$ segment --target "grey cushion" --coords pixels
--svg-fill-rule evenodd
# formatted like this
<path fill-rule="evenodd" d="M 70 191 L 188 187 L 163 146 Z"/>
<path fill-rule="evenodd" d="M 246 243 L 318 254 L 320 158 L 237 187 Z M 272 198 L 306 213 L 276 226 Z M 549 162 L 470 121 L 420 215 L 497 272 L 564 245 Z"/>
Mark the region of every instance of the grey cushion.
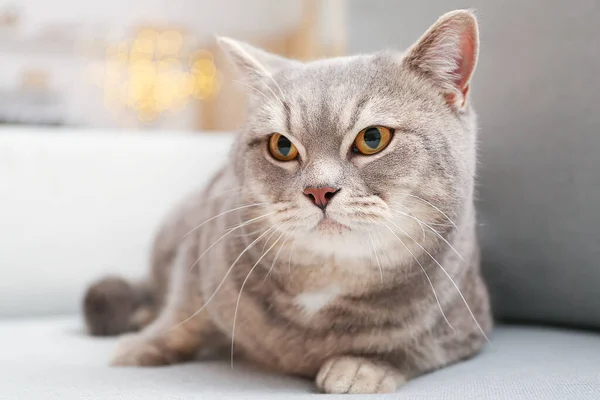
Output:
<path fill-rule="evenodd" d="M 467 3 L 456 0 L 433 0 L 425 2 L 400 2 L 393 0 L 366 1 L 350 0 L 350 52 L 372 51 L 384 46 L 403 48 L 409 45 L 441 14 L 454 8 L 475 7 L 480 22 L 482 43 L 479 66 L 474 78 L 473 99 L 479 116 L 481 139 L 479 193 L 486 274 L 493 293 L 495 313 L 500 317 L 600 327 L 600 148 L 600 110 L 598 97 L 600 92 L 600 46 L 600 8 L 595 0 L 564 1 L 560 0 L 474 0 Z"/>
<path fill-rule="evenodd" d="M 27 319 L 0 319 L 0 399 L 179 399 L 200 398 L 204 400 L 219 399 L 258 399 L 271 398 L 328 399 L 336 396 L 315 396 L 311 382 L 263 373 L 235 363 L 233 371 L 227 362 L 208 362 L 157 368 L 111 368 L 106 365 L 115 340 L 91 338 L 83 334 L 77 318 L 42 317 Z M 416 399 L 462 400 L 468 399 L 505 400 L 537 399 L 552 400 L 597 400 L 600 392 L 600 334 L 540 328 L 514 327 L 500 327 L 495 332 L 491 343 L 481 356 L 412 381 L 397 393 L 378 397 L 391 400 Z"/>

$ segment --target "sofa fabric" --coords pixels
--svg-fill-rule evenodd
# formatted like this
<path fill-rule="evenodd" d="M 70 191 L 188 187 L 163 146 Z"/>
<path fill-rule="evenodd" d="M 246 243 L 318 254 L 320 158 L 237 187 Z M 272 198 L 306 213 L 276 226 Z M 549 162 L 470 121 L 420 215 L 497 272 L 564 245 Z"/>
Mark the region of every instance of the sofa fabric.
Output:
<path fill-rule="evenodd" d="M 312 398 L 325 399 L 341 397 L 324 395 L 314 397 L 312 382 L 255 371 L 239 362 L 231 368 L 228 361 L 211 361 L 156 368 L 110 368 L 107 364 L 116 339 L 93 338 L 85 335 L 80 321 L 73 317 L 38 317 L 0 320 L 0 399 L 61 399 L 181 399 L 307 399 Z M 430 374 L 410 382 L 397 393 L 386 395 L 359 397 L 395 400 L 411 399 L 462 400 L 472 399 L 501 400 L 597 400 L 600 395 L 600 334 L 544 328 L 500 326 L 496 329 L 491 342 L 482 354 L 473 359 Z"/>
<path fill-rule="evenodd" d="M 224 133 L 196 135 L 161 132 L 144 133 L 104 131 L 55 130 L 32 128 L 2 128 L 0 132 L 0 317 L 74 313 L 78 312 L 84 291 L 91 281 L 107 274 L 117 274 L 139 279 L 149 271 L 148 260 L 152 241 L 166 214 L 189 193 L 200 189 L 226 160 L 233 137 Z"/>

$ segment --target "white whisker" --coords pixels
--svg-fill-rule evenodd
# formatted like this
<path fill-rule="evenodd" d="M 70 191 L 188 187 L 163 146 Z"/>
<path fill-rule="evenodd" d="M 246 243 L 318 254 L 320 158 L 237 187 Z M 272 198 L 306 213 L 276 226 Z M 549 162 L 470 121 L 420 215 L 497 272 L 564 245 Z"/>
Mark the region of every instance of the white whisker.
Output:
<path fill-rule="evenodd" d="M 276 227 L 270 227 L 243 250 L 233 262 L 222 279 L 221 281 L 212 294 L 206 301 L 198 310 L 188 317 L 170 329 L 173 329 L 185 323 L 193 318 L 205 309 L 206 307 L 215 296 L 222 286 L 236 264 L 246 252 L 250 248 L 255 244 L 273 229 Z"/>
<path fill-rule="evenodd" d="M 266 217 L 275 213 L 276 212 L 271 212 L 251 219 L 240 224 L 230 229 L 209 246 L 196 260 L 189 268 L 189 272 L 196 266 L 203 257 L 206 254 L 218 243 L 224 238 L 234 231 L 238 229 L 246 226 L 256 221 Z"/>
<path fill-rule="evenodd" d="M 414 213 L 407 207 L 401 204 L 397 204 L 407 210 L 408 214 L 409 212 L 411 214 L 406 216 L 408 216 L 413 218 L 418 222 L 420 227 L 421 227 L 422 233 L 422 240 L 426 239 L 425 238 L 425 232 L 423 224 L 425 222 L 416 217 Z M 399 210 L 395 210 L 390 208 L 390 210 L 398 212 L 400 212 Z M 403 214 L 406 215 L 404 212 Z"/>
<path fill-rule="evenodd" d="M 438 232 L 426 223 L 422 221 L 417 218 L 398 210 L 391 209 L 391 210 L 407 217 L 410 218 L 415 219 L 421 226 L 423 230 L 423 226 L 427 227 L 432 232 L 451 248 L 454 253 L 462 260 L 464 261 L 464 259 L 462 255 Z M 423 233 L 424 235 L 424 230 Z"/>
<path fill-rule="evenodd" d="M 465 305 L 468 311 L 476 325 L 485 339 L 489 342 L 489 339 L 479 323 L 476 318 L 460 289 L 454 280 L 451 276 L 439 262 L 417 241 L 409 235 L 405 231 L 392 221 L 393 220 L 387 219 L 391 223 L 403 233 L 411 239 L 419 247 L 438 265 L 454 286 Z"/>
<path fill-rule="evenodd" d="M 291 235 L 295 232 L 297 228 L 292 231 L 288 232 L 276 254 L 270 268 L 264 278 L 262 283 L 264 284 L 271 273 L 273 269 L 281 251 L 285 245 L 285 244 Z"/>
<path fill-rule="evenodd" d="M 211 201 L 224 196 L 233 192 L 239 192 L 245 189 L 242 187 L 234 187 L 215 194 L 210 195 L 208 198 L 203 198 L 203 201 Z"/>
<path fill-rule="evenodd" d="M 392 234 L 396 237 L 417 263 L 425 275 L 428 282 L 432 290 L 435 299 L 442 315 L 444 319 L 450 328 L 455 332 L 455 329 L 448 319 L 444 311 L 436 291 L 431 280 L 422 264 L 404 242 L 403 242 L 401 238 L 397 236 L 395 232 L 386 224 L 384 224 L 387 229 L 389 229 Z"/>
<path fill-rule="evenodd" d="M 265 243 L 263 244 L 263 248 L 261 250 L 261 254 L 265 252 L 265 248 L 266 248 L 271 238 L 273 237 L 276 232 L 277 234 L 277 230 L 273 230 L 273 232 L 265 239 Z"/>
<path fill-rule="evenodd" d="M 264 228 L 259 228 L 249 232 L 245 232 L 241 233 L 241 232 L 237 234 L 232 236 L 232 238 L 246 238 L 250 236 L 253 236 L 263 231 Z"/>
<path fill-rule="evenodd" d="M 292 243 L 292 247 L 291 248 L 289 257 L 288 262 L 288 275 L 291 275 L 291 263 L 293 252 L 295 248 L 296 243 L 296 239 L 294 239 Z"/>
<path fill-rule="evenodd" d="M 413 194 L 406 194 L 406 195 L 417 199 L 427 204 L 436 210 L 441 214 L 457 229 L 458 229 L 457 225 L 455 224 L 453 220 L 448 217 L 443 211 L 434 205 L 430 202 L 420 197 Z"/>
<path fill-rule="evenodd" d="M 281 104 L 285 106 L 285 102 L 278 96 L 276 94 L 269 86 L 269 85 L 265 83 L 264 86 L 272 93 L 275 98 L 281 102 Z M 279 89 L 281 91 L 281 90 L 273 78 L 269 76 L 275 84 Z M 282 93 L 283 96 L 283 92 L 280 93 Z"/>
<path fill-rule="evenodd" d="M 255 203 L 247 205 L 242 206 L 222 212 L 221 213 L 206 220 L 200 224 L 191 229 L 191 230 L 182 237 L 181 242 L 185 239 L 192 233 L 209 222 L 210 222 L 222 216 L 230 213 L 236 211 L 247 208 L 263 205 L 268 204 L 264 202 L 260 202 L 262 203 Z"/>
<path fill-rule="evenodd" d="M 286 101 L 287 101 L 283 92 L 281 88 L 278 84 L 273 77 L 271 73 L 268 73 L 267 77 L 268 76 L 278 89 L 284 101 L 278 98 L 273 91 L 271 91 L 275 97 L 277 97 L 283 104 L 285 100 Z M 268 85 L 264 84 L 269 88 L 270 89 Z"/>
<path fill-rule="evenodd" d="M 237 83 L 247 87 L 255 91 L 265 97 L 266 100 L 270 103 L 272 103 L 272 99 L 270 98 L 264 93 L 258 89 L 244 82 L 237 80 L 233 80 L 234 83 Z M 281 101 L 277 96 L 276 97 L 277 99 Z"/>
<path fill-rule="evenodd" d="M 369 248 L 369 267 L 372 267 L 373 265 L 373 261 L 374 249 L 372 244 Z M 369 232 L 365 229 L 361 229 L 364 231 L 362 232 Z"/>
<path fill-rule="evenodd" d="M 235 329 L 238 310 L 243 290 L 249 278 L 254 270 L 260 262 L 268 253 L 278 242 L 284 234 L 286 232 L 282 232 L 280 236 L 276 240 L 257 260 L 248 273 L 241 286 L 234 312 L 234 316 L 232 329 L 231 340 L 231 368 L 233 368 L 234 351 Z M 279 230 L 285 223 L 278 227 Z"/>
<path fill-rule="evenodd" d="M 375 247 L 375 243 L 371 234 L 368 230 L 367 232 L 372 244 L 374 254 L 377 261 L 380 273 L 381 284 L 383 284 L 384 280 L 383 274 L 383 270 L 381 262 L 377 254 L 377 251 Z"/>
<path fill-rule="evenodd" d="M 378 246 L 381 251 L 381 255 L 382 253 L 385 257 L 388 263 L 392 263 L 392 262 L 382 245 L 380 240 L 378 240 L 378 236 L 374 236 L 375 241 L 377 246 Z M 377 231 L 373 233 L 380 233 L 380 229 L 377 229 Z"/>

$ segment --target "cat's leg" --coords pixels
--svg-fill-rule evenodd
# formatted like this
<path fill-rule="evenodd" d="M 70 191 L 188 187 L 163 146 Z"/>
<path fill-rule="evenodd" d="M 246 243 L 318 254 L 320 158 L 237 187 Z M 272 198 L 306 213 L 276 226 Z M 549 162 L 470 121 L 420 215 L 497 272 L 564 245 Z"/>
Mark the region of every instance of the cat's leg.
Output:
<path fill-rule="evenodd" d="M 388 393 L 396 391 L 407 379 L 401 372 L 389 364 L 384 362 L 356 356 L 337 356 L 328 359 L 320 369 L 315 380 L 318 389 L 325 393 L 340 394 L 346 393 L 355 394 Z"/>
<path fill-rule="evenodd" d="M 159 318 L 141 332 L 123 336 L 119 341 L 116 352 L 112 360 L 111 364 L 115 366 L 154 366 L 172 364 L 192 359 L 200 348 L 213 333 L 210 321 L 206 321 L 204 317 L 195 317 L 183 323 L 169 317 L 167 318 Z"/>
<path fill-rule="evenodd" d="M 138 333 L 127 335 L 120 340 L 117 346 L 117 350 L 112 361 L 112 365 L 119 366 L 153 366 L 171 364 L 188 360 L 194 357 L 199 348 L 204 345 L 207 339 L 214 336 L 215 330 L 206 312 L 201 312 L 195 315 L 202 305 L 199 289 L 198 270 L 189 271 L 189 267 L 193 264 L 197 256 L 197 238 L 193 236 L 185 240 L 179 248 L 175 263 L 171 270 L 171 276 L 166 302 L 157 319 Z"/>

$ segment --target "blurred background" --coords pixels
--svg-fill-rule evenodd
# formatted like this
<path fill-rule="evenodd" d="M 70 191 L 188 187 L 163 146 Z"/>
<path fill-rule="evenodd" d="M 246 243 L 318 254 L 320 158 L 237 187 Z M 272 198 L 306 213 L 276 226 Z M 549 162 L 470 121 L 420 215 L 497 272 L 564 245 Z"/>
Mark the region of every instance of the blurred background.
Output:
<path fill-rule="evenodd" d="M 567 98 L 580 89 L 590 95 L 592 86 L 585 84 L 598 65 L 597 27 L 598 0 L 562 1 L 558 0 L 456 1 L 435 0 L 425 3 L 388 0 L 130 0 L 79 1 L 71 0 L 0 0 L 0 124 L 38 125 L 180 131 L 233 130 L 244 118 L 243 89 L 231 81 L 236 78 L 215 45 L 214 34 L 242 39 L 278 54 L 305 60 L 389 48 L 405 49 L 440 15 L 455 8 L 475 8 L 482 26 L 482 55 L 474 86 L 474 98 L 482 115 L 497 113 L 497 107 L 536 107 L 527 96 L 544 95 L 543 106 L 547 108 L 566 94 L 550 88 L 556 85 L 568 88 Z M 505 100 L 507 96 L 523 98 L 508 104 Z"/>
<path fill-rule="evenodd" d="M 343 0 L 322 1 L 314 0 L 217 0 L 108 0 L 89 2 L 70 0 L 18 0 L 4 1 L 0 3 L 0 123 L 152 130 L 218 130 L 235 128 L 243 118 L 244 110 L 241 90 L 232 83 L 234 76 L 215 45 L 214 34 L 230 36 L 247 41 L 280 54 L 301 59 L 343 54 L 345 50 L 347 6 Z"/>

